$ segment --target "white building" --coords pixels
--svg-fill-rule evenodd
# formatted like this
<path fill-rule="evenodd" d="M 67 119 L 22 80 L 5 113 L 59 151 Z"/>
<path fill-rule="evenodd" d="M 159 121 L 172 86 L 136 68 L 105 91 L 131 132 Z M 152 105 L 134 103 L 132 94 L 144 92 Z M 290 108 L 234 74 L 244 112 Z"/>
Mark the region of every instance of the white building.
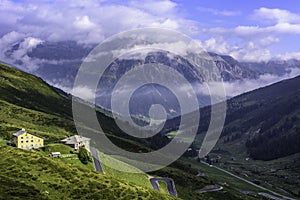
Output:
<path fill-rule="evenodd" d="M 90 150 L 90 138 L 87 138 L 79 135 L 76 135 L 72 136 L 68 138 L 61 140 L 61 142 L 72 147 L 76 150 L 80 149 L 79 148 L 79 147 L 84 146 L 89 152 Z"/>

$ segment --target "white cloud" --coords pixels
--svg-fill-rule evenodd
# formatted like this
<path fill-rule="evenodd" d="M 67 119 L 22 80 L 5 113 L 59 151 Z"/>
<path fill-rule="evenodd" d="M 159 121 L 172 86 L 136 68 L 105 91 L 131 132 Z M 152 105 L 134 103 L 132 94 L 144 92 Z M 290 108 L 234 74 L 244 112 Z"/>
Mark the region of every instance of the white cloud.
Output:
<path fill-rule="evenodd" d="M 270 74 L 266 74 L 262 75 L 257 79 L 240 80 L 231 82 L 210 82 L 209 84 L 205 83 L 206 84 L 200 84 L 196 86 L 198 89 L 197 91 L 199 94 L 212 96 L 216 97 L 217 100 L 220 95 L 223 87 L 225 90 L 226 96 L 229 98 L 248 92 L 253 90 L 273 84 L 279 81 L 292 78 L 300 75 L 300 69 L 298 68 L 290 68 L 286 74 L 282 76 L 279 76 Z"/>
<path fill-rule="evenodd" d="M 229 44 L 222 38 L 224 37 L 213 37 L 211 38 L 210 38 L 201 43 L 204 49 L 210 52 L 213 52 L 221 54 L 229 54 L 231 46 L 230 48 Z"/>
<path fill-rule="evenodd" d="M 15 31 L 11 31 L 13 32 L 10 32 L 6 34 L 1 38 L 0 39 L 0 49 L 3 50 L 7 49 L 9 46 L 19 41 L 23 38 L 24 38 L 25 34 L 22 34 Z"/>
<path fill-rule="evenodd" d="M 84 43 L 98 43 L 105 38 L 111 35 L 128 29 L 154 26 L 157 27 L 177 29 L 184 27 L 188 27 L 191 22 L 186 20 L 175 12 L 177 4 L 168 0 L 146 0 L 141 2 L 133 1 L 129 3 L 120 4 L 97 1 L 98 0 L 84 1 L 69 1 L 65 0 L 47 1 L 48 2 L 27 0 L 20 2 L 1 1 L 2 7 L 0 5 L 0 17 L 7 20 L 3 20 L 0 24 L 5 23 L 5 26 L 13 26 L 16 32 L 22 33 L 26 35 L 44 40 L 56 41 L 61 40 L 75 40 Z M 3 22 L 8 21 L 10 24 Z"/>
<path fill-rule="evenodd" d="M 292 78 L 297 76 L 300 75 L 300 69 L 298 68 L 293 68 L 289 69 L 289 72 L 282 76 L 280 76 L 269 74 L 265 74 L 260 76 L 259 79 L 255 80 L 244 80 L 232 82 L 225 82 L 224 85 L 226 92 L 227 96 L 232 97 L 236 96 L 243 93 L 254 90 L 255 89 L 269 85 L 270 85 L 279 81 Z"/>
<path fill-rule="evenodd" d="M 96 26 L 95 25 L 95 24 L 91 22 L 89 16 L 85 15 L 81 17 L 76 17 L 75 22 L 74 20 L 74 24 L 77 28 L 82 29 L 90 29 Z"/>
<path fill-rule="evenodd" d="M 261 21 L 266 22 L 266 20 L 270 22 L 277 23 L 300 23 L 300 15 L 298 14 L 293 13 L 287 10 L 279 9 L 277 8 L 273 9 L 262 7 L 261 8 L 254 10 L 253 17 L 253 18 L 258 20 Z"/>
<path fill-rule="evenodd" d="M 238 42 L 240 44 L 230 43 L 224 38 L 220 36 L 215 36 L 217 37 L 212 37 L 202 42 L 201 43 L 202 47 L 207 51 L 225 55 L 229 55 L 240 61 L 256 61 L 254 62 L 269 61 L 273 56 L 269 49 L 270 46 L 280 41 L 279 38 L 274 37 L 270 36 L 263 37 L 261 36 L 256 38 L 246 39 Z"/>
<path fill-rule="evenodd" d="M 230 55 L 241 61 L 268 61 L 273 58 L 278 59 L 282 58 L 287 59 L 288 57 L 297 58 L 298 53 L 286 53 L 286 55 L 273 55 L 270 49 L 272 45 L 281 42 L 280 37 L 289 37 L 289 35 L 300 35 L 300 13 L 293 13 L 289 11 L 280 9 L 260 8 L 253 11 L 252 19 L 259 21 L 263 24 L 267 21 L 268 25 L 247 25 L 249 26 L 242 25 L 231 28 L 215 27 L 213 28 L 199 29 L 197 33 L 211 36 L 211 38 L 202 43 L 208 50 Z"/>
<path fill-rule="evenodd" d="M 26 52 L 29 52 L 38 45 L 42 43 L 44 41 L 37 38 L 29 37 L 28 38 L 24 38 L 26 39 L 20 44 L 19 50 L 22 49 L 26 50 Z"/>
<path fill-rule="evenodd" d="M 5 35 L 1 38 L 0 39 L 0 59 L 5 61 L 7 62 L 14 63 L 14 61 L 18 61 L 23 63 L 24 69 L 31 71 L 37 69 L 38 67 L 33 61 L 30 57 L 28 57 L 27 53 L 31 52 L 35 47 L 43 42 L 43 41 L 37 38 L 30 37 L 26 37 L 26 35 L 24 34 L 13 31 Z M 19 42 L 19 46 L 17 50 L 13 51 L 9 58 L 5 57 L 4 53 L 11 48 L 12 44 L 13 45 Z"/>
<path fill-rule="evenodd" d="M 293 59 L 300 60 L 300 52 L 292 52 L 290 53 L 280 54 L 275 56 L 274 58 L 278 60 L 289 60 Z"/>
<path fill-rule="evenodd" d="M 203 7 L 197 7 L 197 11 L 198 10 L 201 12 L 206 12 L 210 13 L 214 15 L 225 16 L 236 16 L 241 15 L 241 12 L 239 11 L 225 10 L 221 10 L 209 8 Z"/>
<path fill-rule="evenodd" d="M 18 60 L 23 62 L 22 68 L 26 70 L 33 70 L 37 68 L 39 61 L 33 60 L 25 54 L 35 48 L 35 42 L 40 41 L 57 41 L 74 40 L 83 45 L 97 44 L 101 42 L 106 38 L 116 33 L 126 30 L 135 28 L 152 27 L 187 30 L 193 25 L 193 22 L 185 19 L 176 12 L 177 8 L 177 4 L 169 0 L 154 0 L 134 1 L 127 3 L 117 3 L 105 1 L 92 0 L 88 1 L 70 1 L 66 0 L 46 1 L 34 1 L 30 0 L 20 1 L 15 1 L 0 0 L 0 24 L 1 28 L 0 35 L 0 59 L 9 63 L 14 63 Z M 9 60 L 4 54 L 7 50 L 11 49 L 13 44 L 23 41 L 18 50 L 15 51 Z"/>
<path fill-rule="evenodd" d="M 240 61 L 251 62 L 265 62 L 269 61 L 272 57 L 272 56 L 271 52 L 267 49 L 261 49 L 257 48 L 245 49 L 241 48 L 237 50 L 230 52 L 229 55 Z"/>
<path fill-rule="evenodd" d="M 143 0 L 141 1 L 133 0 L 128 3 L 117 3 L 106 1 L 99 1 L 95 0 L 85 1 L 70 1 L 66 0 L 46 1 L 36 1 L 28 0 L 15 2 L 6 0 L 0 1 L 0 18 L 6 20 L 1 20 L 0 24 L 4 31 L 6 26 L 8 30 L 0 39 L 0 59 L 4 60 L 3 53 L 14 43 L 30 37 L 39 40 L 46 41 L 75 40 L 82 44 L 87 44 L 98 43 L 111 35 L 128 29 L 146 27 L 158 27 L 174 29 L 186 33 L 191 31 L 197 35 L 204 35 L 210 37 L 200 43 L 207 50 L 222 54 L 228 54 L 241 61 L 267 61 L 273 58 L 298 58 L 298 53 L 288 53 L 280 55 L 273 55 L 270 49 L 271 45 L 279 43 L 281 34 L 300 34 L 300 14 L 280 9 L 260 8 L 253 11 L 252 18 L 258 21 L 272 23 L 265 26 L 258 25 L 240 26 L 229 28 L 219 27 L 202 29 L 197 22 L 186 19 L 180 12 L 180 5 L 170 0 Z M 234 16 L 241 15 L 240 11 L 230 10 L 221 10 L 203 7 L 198 7 L 199 11 L 221 16 Z M 23 48 L 15 54 L 19 59 L 21 54 L 31 49 Z M 24 61 L 30 61 L 30 59 L 24 56 Z M 175 44 L 174 49 L 182 48 Z M 15 31 L 10 31 L 12 26 Z"/>
<path fill-rule="evenodd" d="M 72 88 L 63 86 L 63 85 L 53 83 L 49 83 L 55 87 L 59 88 L 65 92 L 71 94 L 84 100 L 92 102 L 91 101 L 95 98 L 95 94 L 92 89 L 91 89 L 86 86 L 79 86 Z"/>
<path fill-rule="evenodd" d="M 76 87 L 71 90 L 71 94 L 73 94 L 73 95 L 81 98 L 88 101 L 93 100 L 95 96 L 95 91 L 94 93 L 92 89 L 91 89 L 86 86 L 78 86 Z"/>
<path fill-rule="evenodd" d="M 129 5 L 133 6 L 133 7 L 141 9 L 154 14 L 175 14 L 174 11 L 176 9 L 177 5 L 176 3 L 169 0 L 149 0 L 146 0 L 142 1 L 131 1 Z"/>
<path fill-rule="evenodd" d="M 300 34 L 300 23 L 298 24 L 283 23 L 280 23 L 276 24 L 276 25 L 272 27 L 268 27 L 264 29 L 261 29 L 261 31 L 280 33 L 296 34 Z"/>

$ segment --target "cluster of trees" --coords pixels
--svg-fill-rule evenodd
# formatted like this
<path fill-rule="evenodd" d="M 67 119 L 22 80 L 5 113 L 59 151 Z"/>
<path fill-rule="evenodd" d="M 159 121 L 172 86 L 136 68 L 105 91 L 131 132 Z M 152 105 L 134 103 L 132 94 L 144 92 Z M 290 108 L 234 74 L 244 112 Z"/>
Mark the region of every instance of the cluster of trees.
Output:
<path fill-rule="evenodd" d="M 297 118 L 293 117 L 291 118 L 286 118 L 284 122 L 281 126 L 271 129 L 259 134 L 252 138 L 247 140 L 246 145 L 248 149 L 250 155 L 253 159 L 266 160 L 270 160 L 290 155 L 295 153 L 300 152 L 300 140 L 299 127 L 293 125 L 297 120 Z"/>
<path fill-rule="evenodd" d="M 88 164 L 88 162 L 92 162 L 92 158 L 90 154 L 86 149 L 85 147 L 80 147 L 79 149 L 78 156 L 79 160 L 84 164 Z"/>

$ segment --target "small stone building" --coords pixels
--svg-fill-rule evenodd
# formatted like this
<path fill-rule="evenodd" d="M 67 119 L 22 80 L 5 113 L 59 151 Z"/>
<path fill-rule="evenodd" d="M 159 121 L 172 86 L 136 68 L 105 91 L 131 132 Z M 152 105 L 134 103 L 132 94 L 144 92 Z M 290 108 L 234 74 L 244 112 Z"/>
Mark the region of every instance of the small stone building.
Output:
<path fill-rule="evenodd" d="M 85 147 L 89 152 L 90 150 L 90 138 L 87 138 L 79 135 L 76 135 L 72 136 L 62 140 L 61 141 L 63 144 L 68 145 L 72 147 L 77 151 L 81 146 L 85 146 Z"/>

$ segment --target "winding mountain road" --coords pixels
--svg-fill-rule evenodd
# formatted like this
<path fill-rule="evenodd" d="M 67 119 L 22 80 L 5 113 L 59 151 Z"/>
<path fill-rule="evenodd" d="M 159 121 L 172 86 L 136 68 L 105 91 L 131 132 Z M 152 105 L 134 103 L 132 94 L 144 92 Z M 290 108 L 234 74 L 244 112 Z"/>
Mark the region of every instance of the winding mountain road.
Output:
<path fill-rule="evenodd" d="M 177 192 L 175 187 L 174 180 L 170 178 L 151 178 L 149 179 L 151 184 L 153 188 L 154 189 L 160 191 L 160 187 L 158 181 L 162 181 L 166 183 L 167 188 L 169 195 L 176 197 L 177 197 Z"/>
<path fill-rule="evenodd" d="M 211 186 L 207 186 L 201 189 L 194 191 L 198 193 L 203 193 L 210 192 L 219 191 L 223 189 L 223 187 L 222 186 L 214 185 L 209 185 Z"/>
<path fill-rule="evenodd" d="M 209 167 L 213 167 L 219 170 L 232 176 L 249 184 L 253 186 L 268 192 L 272 193 L 272 194 L 280 197 L 287 200 L 296 200 L 296 199 L 282 195 L 266 188 L 256 184 L 243 178 L 236 175 L 219 167 L 215 166 L 211 166 Z M 201 161 L 201 163 L 208 165 L 206 162 Z"/>
<path fill-rule="evenodd" d="M 94 164 L 94 166 L 96 170 L 97 171 L 101 173 L 104 173 L 104 171 L 102 167 L 98 153 L 98 152 L 95 148 L 91 147 L 90 150 L 91 153 L 93 158 Z"/>

